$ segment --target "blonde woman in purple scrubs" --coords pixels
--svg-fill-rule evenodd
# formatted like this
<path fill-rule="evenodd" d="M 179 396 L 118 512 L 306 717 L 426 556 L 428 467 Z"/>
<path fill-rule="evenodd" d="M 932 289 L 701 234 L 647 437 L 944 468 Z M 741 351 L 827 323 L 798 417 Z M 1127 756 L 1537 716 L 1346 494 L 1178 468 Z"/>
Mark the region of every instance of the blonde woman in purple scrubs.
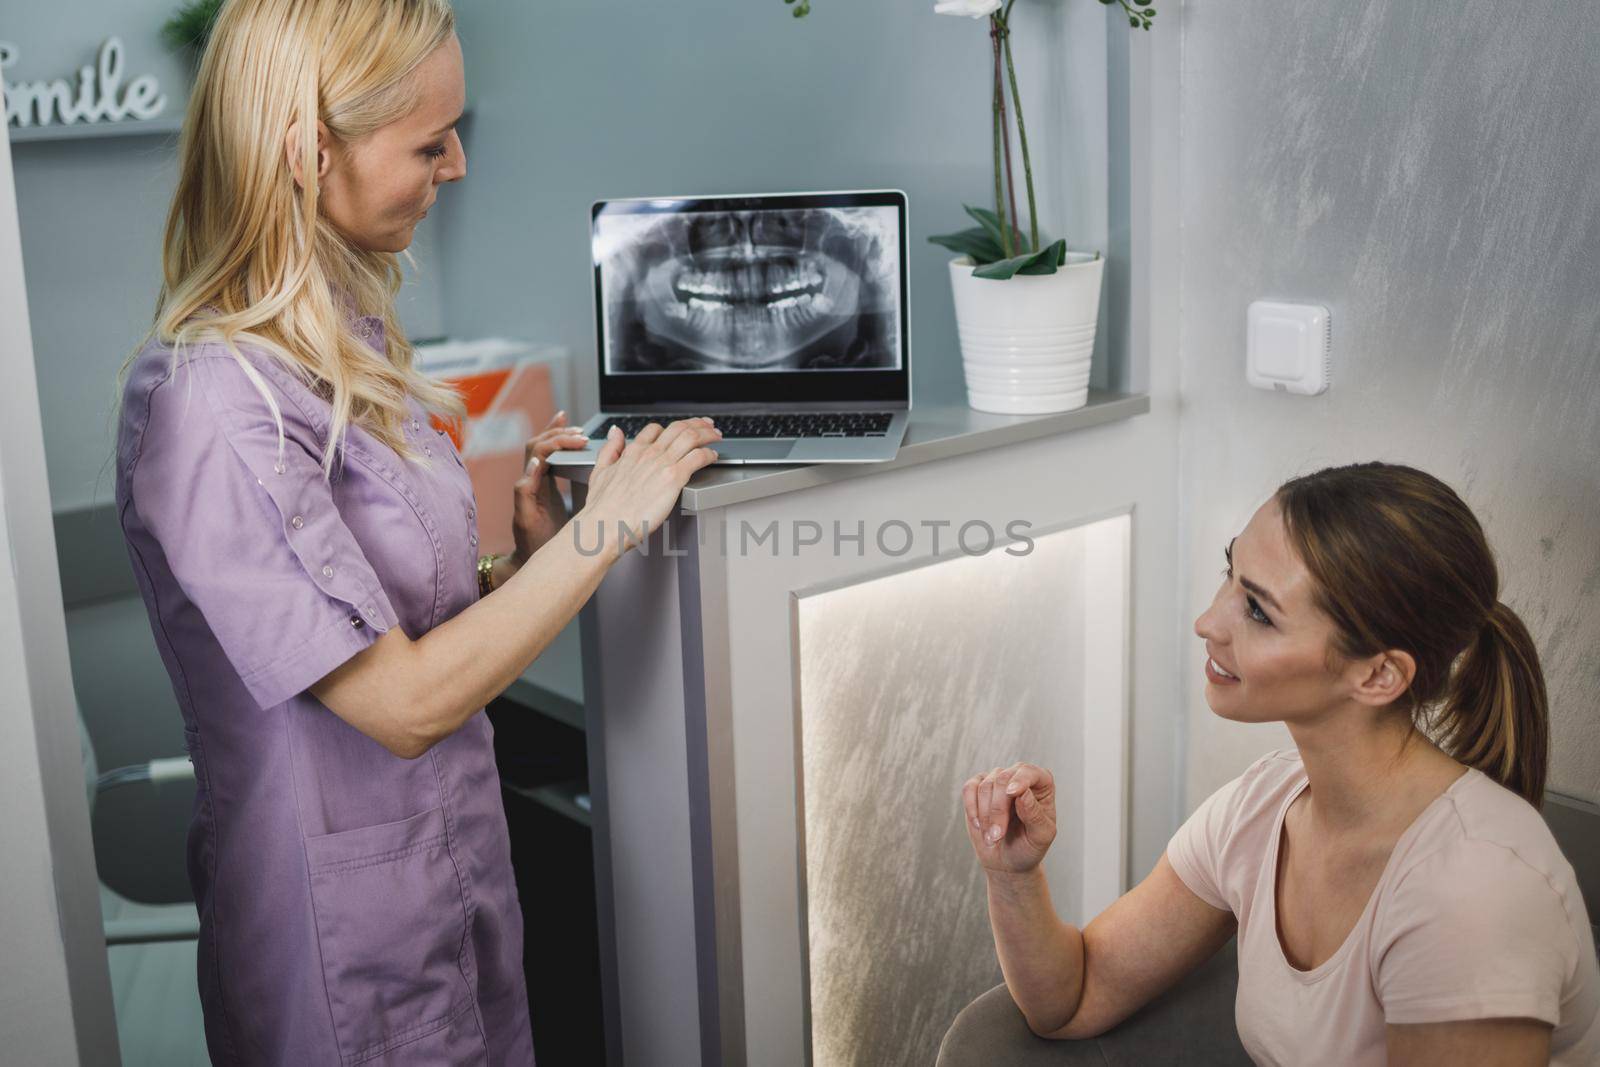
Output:
<path fill-rule="evenodd" d="M 481 595 L 474 492 L 450 438 L 431 427 L 430 415 L 461 416 L 461 399 L 419 372 L 394 316 L 400 253 L 445 183 L 463 179 L 467 163 L 454 129 L 465 99 L 462 54 L 445 0 L 227 0 L 218 16 L 194 88 L 180 146 L 180 177 L 166 232 L 162 294 L 151 335 L 122 371 L 116 498 L 131 560 L 181 711 L 198 782 L 188 861 L 201 921 L 197 971 L 212 1062 L 221 1065 L 528 1064 L 534 1061 L 521 957 L 522 929 L 485 703 L 509 686 L 574 616 L 625 547 L 606 540 L 620 523 L 660 525 L 691 474 L 713 460 L 717 431 L 702 419 L 646 428 L 631 443 L 614 433 L 600 453 L 584 510 L 571 521 L 541 461 L 584 440 L 559 417 L 527 445 L 528 473 L 515 487 L 515 554 L 496 563 Z"/>

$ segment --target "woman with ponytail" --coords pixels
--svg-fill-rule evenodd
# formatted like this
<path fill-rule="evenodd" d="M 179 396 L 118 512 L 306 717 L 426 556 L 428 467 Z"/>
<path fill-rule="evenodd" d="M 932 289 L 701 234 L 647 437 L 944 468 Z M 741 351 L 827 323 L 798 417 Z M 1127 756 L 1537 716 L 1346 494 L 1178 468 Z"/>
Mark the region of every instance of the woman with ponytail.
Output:
<path fill-rule="evenodd" d="M 707 419 L 648 426 L 626 445 L 619 430 L 601 447 L 583 511 L 573 517 L 545 471 L 551 452 L 587 443 L 558 417 L 525 445 L 526 475 L 513 486 L 515 553 L 479 558 L 475 491 L 451 439 L 432 420 L 462 415 L 461 397 L 419 371 L 395 315 L 400 254 L 444 185 L 466 177 L 466 157 L 455 129 L 466 99 L 462 53 L 447 0 L 225 0 L 210 33 L 179 140 L 179 176 L 165 235 L 163 282 L 151 333 L 122 370 L 116 473 L 119 517 L 151 625 L 172 682 L 197 780 L 188 861 L 199 916 L 198 979 L 211 1063 L 223 1065 L 519 1065 L 534 1062 L 522 957 L 523 931 L 489 722 L 483 711 L 568 624 L 628 544 L 579 548 L 578 527 L 649 529 L 662 523 L 691 474 L 716 458 Z"/>
<path fill-rule="evenodd" d="M 1573 872 L 1537 811 L 1544 789 L 1548 742 L 1545 687 L 1535 646 L 1516 613 L 1500 601 L 1498 571 L 1477 519 L 1448 485 L 1409 466 L 1369 463 L 1320 471 L 1285 483 L 1228 545 L 1223 582 L 1194 630 L 1205 643 L 1206 698 L 1215 714 L 1239 722 L 1284 721 L 1296 748 L 1267 755 L 1207 799 L 1179 830 L 1151 874 L 1081 930 L 1056 918 L 1039 863 L 1056 834 L 1055 789 L 1050 772 L 1025 762 L 973 777 L 962 790 L 969 838 L 987 878 L 991 923 L 1007 988 L 1035 1034 L 1057 1038 L 1091 1037 L 1109 1029 L 1203 962 L 1237 933 L 1239 978 L 1235 1018 L 1244 1048 L 1257 1064 L 1397 1065 L 1600 1064 L 1600 975 L 1587 915 Z"/>

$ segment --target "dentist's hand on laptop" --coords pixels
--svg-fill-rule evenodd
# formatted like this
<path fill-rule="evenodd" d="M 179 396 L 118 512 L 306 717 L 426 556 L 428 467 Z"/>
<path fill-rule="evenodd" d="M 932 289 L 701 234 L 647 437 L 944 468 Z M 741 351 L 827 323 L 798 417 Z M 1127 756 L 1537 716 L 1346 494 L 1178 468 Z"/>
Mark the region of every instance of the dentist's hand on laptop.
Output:
<path fill-rule="evenodd" d="M 544 429 L 525 443 L 525 466 L 523 476 L 514 484 L 513 523 L 514 550 L 510 557 L 518 568 L 529 560 L 538 549 L 553 538 L 571 517 L 567 504 L 549 471 L 549 457 L 559 450 L 582 450 L 587 448 L 588 438 L 579 427 L 567 425 L 565 410 L 557 412 Z"/>
<path fill-rule="evenodd" d="M 675 421 L 663 429 L 657 422 L 646 425 L 630 442 L 614 425 L 599 452 L 589 479 L 587 501 L 573 521 L 582 525 L 581 542 L 587 546 L 600 542 L 605 553 L 619 556 L 663 524 L 693 473 L 717 460 L 717 453 L 709 447 L 723 436 L 707 418 Z"/>

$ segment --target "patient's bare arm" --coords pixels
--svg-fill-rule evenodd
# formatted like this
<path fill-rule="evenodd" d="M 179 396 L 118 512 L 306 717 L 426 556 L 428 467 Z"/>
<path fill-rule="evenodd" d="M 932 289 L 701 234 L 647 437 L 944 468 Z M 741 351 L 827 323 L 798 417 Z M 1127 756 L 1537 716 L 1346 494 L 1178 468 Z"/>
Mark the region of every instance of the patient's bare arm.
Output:
<path fill-rule="evenodd" d="M 1024 763 L 969 778 L 962 789 L 968 835 L 987 880 L 989 911 L 996 949 L 1009 990 L 1034 1032 L 1042 1034 L 1059 1029 L 1072 1017 L 1080 1000 L 1085 972 L 1084 941 L 1079 931 L 1056 916 L 1040 863 L 1056 836 L 1055 788 L 1051 773 Z"/>
<path fill-rule="evenodd" d="M 1234 916 L 1204 903 L 1183 884 L 1163 855 L 1149 875 L 1081 930 L 1056 916 L 1040 864 L 1056 834 L 1055 786 L 1050 772 L 1033 764 L 1020 763 L 968 779 L 962 791 L 969 838 L 987 879 L 990 917 L 998 955 L 1009 992 L 1035 1033 L 1050 1038 L 1088 1038 L 1108 1030 L 1213 955 L 1234 932 Z"/>

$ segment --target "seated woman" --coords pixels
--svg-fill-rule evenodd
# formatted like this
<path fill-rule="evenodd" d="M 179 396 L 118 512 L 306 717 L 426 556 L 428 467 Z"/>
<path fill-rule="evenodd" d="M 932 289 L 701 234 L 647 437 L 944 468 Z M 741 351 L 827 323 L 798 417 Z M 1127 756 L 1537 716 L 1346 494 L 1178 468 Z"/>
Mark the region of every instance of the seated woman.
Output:
<path fill-rule="evenodd" d="M 1238 932 L 1237 1028 L 1245 1049 L 1257 1064 L 1600 1064 L 1600 975 L 1588 918 L 1572 871 L 1539 815 L 1547 762 L 1546 696 L 1537 653 L 1523 622 L 1501 602 L 1495 561 L 1472 511 L 1441 481 L 1409 467 L 1372 463 L 1320 471 L 1285 483 L 1228 547 L 1224 582 L 1194 630 L 1206 643 L 1206 700 L 1217 715 L 1239 722 L 1284 721 L 1296 748 L 1266 755 L 1207 799 L 1179 830 L 1151 874 L 1081 930 L 1056 917 L 1039 863 L 1056 835 L 1055 788 L 1049 771 L 1025 762 L 972 777 L 962 789 L 969 836 L 985 875 L 993 934 L 1007 989 L 1035 1035 L 1078 1039 L 1104 1033 L 1209 958 Z"/>

